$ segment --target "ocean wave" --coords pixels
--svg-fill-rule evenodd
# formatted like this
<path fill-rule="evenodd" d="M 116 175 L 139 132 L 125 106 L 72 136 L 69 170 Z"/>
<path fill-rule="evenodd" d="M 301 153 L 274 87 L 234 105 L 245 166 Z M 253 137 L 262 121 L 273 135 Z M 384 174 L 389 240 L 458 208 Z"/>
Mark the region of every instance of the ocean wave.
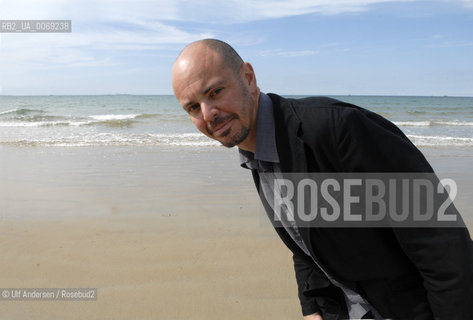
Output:
<path fill-rule="evenodd" d="M 161 116 L 160 114 L 148 114 L 144 113 L 146 114 L 140 114 L 135 118 L 140 119 L 142 119 L 157 118 Z"/>
<path fill-rule="evenodd" d="M 83 126 L 90 126 L 99 124 L 111 127 L 129 127 L 133 125 L 134 121 L 130 120 L 110 120 L 108 121 L 47 121 L 25 122 L 0 122 L 0 127 L 21 128 L 43 127 L 66 126 L 78 127 Z"/>
<path fill-rule="evenodd" d="M 150 118 L 150 115 L 144 114 L 109 114 L 105 115 L 93 115 L 88 117 L 92 119 L 92 121 L 87 121 L 81 125 L 105 125 L 105 126 L 121 128 L 130 127 L 136 122 L 142 119 Z"/>
<path fill-rule="evenodd" d="M 433 123 L 434 125 L 449 126 L 473 126 L 473 122 L 469 122 L 453 121 L 434 121 Z"/>
<path fill-rule="evenodd" d="M 103 115 L 75 118 L 71 117 L 36 115 L 14 119 L 8 119 L 11 121 L 0 121 L 0 127 L 41 127 L 64 126 L 68 126 L 77 127 L 84 126 L 103 125 L 111 127 L 129 127 L 134 124 L 141 115 L 134 115 Z"/>
<path fill-rule="evenodd" d="M 473 126 L 473 122 L 455 121 L 446 121 L 432 120 L 430 121 L 394 121 L 393 123 L 398 126 L 405 127 L 424 127 L 443 126 Z"/>
<path fill-rule="evenodd" d="M 438 136 L 432 136 L 410 135 L 406 136 L 417 146 L 444 146 L 467 147 L 473 147 L 473 138 L 465 137 Z"/>
<path fill-rule="evenodd" d="M 47 121 L 25 122 L 0 122 L 0 127 L 8 127 L 12 128 L 15 127 L 19 128 L 24 127 L 43 127 L 66 126 L 70 126 L 74 127 L 87 126 L 98 125 L 96 124 L 104 125 L 110 127 L 129 127 L 133 125 L 134 121 L 132 120 L 119 120 L 97 121 L 78 121 L 73 120 L 69 121 Z"/>
<path fill-rule="evenodd" d="M 431 125 L 431 122 L 429 121 L 397 121 L 393 122 L 395 125 L 405 127 L 409 126 L 410 127 L 427 127 Z"/>
<path fill-rule="evenodd" d="M 63 126 L 74 126 L 72 127 L 84 126 L 103 125 L 111 127 L 129 127 L 138 122 L 153 118 L 160 118 L 159 121 L 177 121 L 173 118 L 163 118 L 158 114 L 134 114 L 94 115 L 83 117 L 61 116 L 54 116 L 39 114 L 29 114 L 31 115 L 22 114 L 21 116 L 11 117 L 4 119 L 9 121 L 0 121 L 0 127 L 40 127 Z M 2 114 L 14 114 L 18 115 L 17 111 L 11 110 L 7 110 Z"/>
<path fill-rule="evenodd" d="M 46 121 L 26 122 L 21 122 L 15 121 L 17 122 L 0 122 L 0 127 L 9 127 L 11 128 L 15 127 L 19 128 L 24 127 L 42 127 L 63 126 L 67 126 L 72 124 L 68 121 Z"/>
<path fill-rule="evenodd" d="M 106 115 L 94 115 L 88 116 L 91 118 L 95 120 L 101 121 L 105 122 L 105 121 L 124 120 L 134 119 L 138 117 L 140 115 L 138 114 L 108 114 Z"/>
<path fill-rule="evenodd" d="M 65 136 L 22 137 L 18 139 L 4 140 L 0 140 L 0 145 L 4 144 L 11 145 L 36 146 L 67 147 L 102 146 L 172 146 L 195 147 L 211 147 L 220 146 L 220 143 L 211 139 L 200 133 L 144 133 L 140 134 L 124 133 L 86 133 L 88 134 Z M 432 136 L 416 135 L 406 135 L 416 146 L 423 147 L 473 147 L 473 137 Z"/>
<path fill-rule="evenodd" d="M 412 110 L 407 110 L 407 113 L 410 114 L 424 114 L 428 113 L 426 111 Z"/>
<path fill-rule="evenodd" d="M 11 109 L 9 110 L 8 110 L 0 112 L 0 116 L 3 115 L 14 113 L 15 113 L 19 110 L 17 109 Z"/>
<path fill-rule="evenodd" d="M 8 141 L 0 141 L 0 144 L 12 145 L 35 146 L 68 147 L 101 146 L 161 146 L 159 145 L 176 146 L 203 147 L 219 146 L 221 144 L 198 133 L 185 133 L 163 134 L 127 134 L 99 133 L 97 134 L 91 134 L 80 136 L 56 137 L 32 138 L 23 138 L 16 141 L 12 140 Z"/>
<path fill-rule="evenodd" d="M 207 137 L 202 134 L 198 133 L 181 133 L 179 134 L 147 134 L 150 142 L 158 142 L 162 144 L 174 145 L 179 146 L 216 146 L 220 145 L 220 143 Z"/>
<path fill-rule="evenodd" d="M 40 114 L 45 112 L 43 110 L 31 109 L 23 108 L 19 108 L 21 109 L 12 109 L 0 112 L 0 116 L 7 115 L 12 115 L 10 114 L 18 115 L 22 115 L 22 116 L 34 113 L 36 114 Z"/>

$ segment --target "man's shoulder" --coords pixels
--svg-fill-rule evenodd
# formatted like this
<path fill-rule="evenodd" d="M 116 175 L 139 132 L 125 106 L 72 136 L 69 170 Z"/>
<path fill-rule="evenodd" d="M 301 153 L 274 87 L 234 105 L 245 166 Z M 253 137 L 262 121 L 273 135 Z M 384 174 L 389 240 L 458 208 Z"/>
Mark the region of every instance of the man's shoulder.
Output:
<path fill-rule="evenodd" d="M 321 111 L 325 109 L 329 111 L 343 111 L 352 109 L 355 110 L 361 110 L 362 108 L 352 104 L 333 98 L 325 96 L 311 96 L 298 98 L 288 97 L 284 97 L 274 94 L 269 93 L 268 95 L 271 99 L 273 103 L 273 106 L 283 111 L 290 110 L 296 111 L 296 113 L 301 112 L 319 110 Z"/>
<path fill-rule="evenodd" d="M 326 123 L 327 120 L 334 120 L 346 117 L 349 114 L 353 112 L 365 111 L 364 109 L 352 104 L 341 101 L 330 97 L 322 96 L 314 96 L 298 98 L 284 97 L 274 94 L 268 94 L 273 102 L 273 106 L 276 118 L 278 117 L 278 114 L 286 119 L 295 117 L 301 122 L 317 122 Z"/>
<path fill-rule="evenodd" d="M 320 96 L 294 97 L 285 97 L 272 93 L 268 93 L 268 95 L 274 103 L 281 105 L 292 105 L 298 107 L 312 107 L 316 106 L 321 107 L 325 107 L 329 106 L 336 105 L 343 102 L 336 99 L 325 96 Z"/>

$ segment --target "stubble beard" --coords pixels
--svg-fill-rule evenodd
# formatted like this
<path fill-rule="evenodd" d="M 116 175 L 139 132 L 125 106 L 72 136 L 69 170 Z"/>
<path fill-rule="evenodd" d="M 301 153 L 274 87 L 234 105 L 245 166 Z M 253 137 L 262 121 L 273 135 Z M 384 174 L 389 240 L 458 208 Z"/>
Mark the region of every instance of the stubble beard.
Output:
<path fill-rule="evenodd" d="M 255 106 L 255 99 L 251 95 L 248 89 L 241 83 L 241 95 L 245 98 L 240 109 L 245 111 L 245 114 L 241 114 L 250 120 L 248 126 L 247 126 L 240 122 L 241 123 L 241 127 L 239 131 L 233 134 L 233 135 L 229 141 L 219 141 L 222 145 L 228 148 L 231 148 L 243 142 L 247 138 L 249 134 L 251 129 L 252 119 L 250 116 L 252 110 L 250 110 L 249 106 Z M 227 137 L 230 133 L 232 128 L 230 128 L 222 134 L 222 137 Z M 241 117 L 237 117 L 237 120 L 242 118 Z"/>
<path fill-rule="evenodd" d="M 222 145 L 228 148 L 231 148 L 239 144 L 245 140 L 249 134 L 250 130 L 251 129 L 246 126 L 242 125 L 241 129 L 231 137 L 231 140 L 227 142 L 223 141 L 220 141 Z M 222 134 L 224 137 L 230 133 L 231 132 L 226 133 Z M 231 129 L 228 130 L 230 131 Z"/>

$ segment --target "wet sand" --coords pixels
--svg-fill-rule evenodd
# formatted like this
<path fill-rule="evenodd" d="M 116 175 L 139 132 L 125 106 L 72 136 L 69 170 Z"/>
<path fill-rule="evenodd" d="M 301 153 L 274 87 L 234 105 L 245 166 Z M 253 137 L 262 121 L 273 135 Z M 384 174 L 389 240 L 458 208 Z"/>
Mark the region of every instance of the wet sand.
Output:
<path fill-rule="evenodd" d="M 95 301 L 0 301 L 3 319 L 192 319 L 301 319 L 291 255 L 271 228 L 262 222 L 263 213 L 249 173 L 239 167 L 236 150 L 217 148 L 196 149 L 165 147 L 47 148 L 41 147 L 1 147 L 0 190 L 0 252 L 2 256 L 0 267 L 1 288 L 97 288 L 99 298 Z M 472 156 L 469 151 L 459 151 L 429 149 L 424 151 L 434 168 L 441 172 L 459 177 L 459 187 L 469 226 L 473 223 L 468 207 L 473 183 L 471 170 Z"/>

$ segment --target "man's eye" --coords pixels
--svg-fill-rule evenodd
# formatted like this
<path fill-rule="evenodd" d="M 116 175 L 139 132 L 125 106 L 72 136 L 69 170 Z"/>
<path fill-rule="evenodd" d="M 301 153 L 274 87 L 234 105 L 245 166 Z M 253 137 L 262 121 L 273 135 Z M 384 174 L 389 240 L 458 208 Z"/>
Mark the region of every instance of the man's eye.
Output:
<path fill-rule="evenodd" d="M 198 110 L 199 106 L 198 104 L 194 104 L 194 105 L 189 106 L 187 110 L 190 114 L 194 113 Z"/>
<path fill-rule="evenodd" d="M 213 97 L 218 94 L 224 89 L 222 88 L 218 88 L 216 89 L 211 93 L 211 97 Z"/>

